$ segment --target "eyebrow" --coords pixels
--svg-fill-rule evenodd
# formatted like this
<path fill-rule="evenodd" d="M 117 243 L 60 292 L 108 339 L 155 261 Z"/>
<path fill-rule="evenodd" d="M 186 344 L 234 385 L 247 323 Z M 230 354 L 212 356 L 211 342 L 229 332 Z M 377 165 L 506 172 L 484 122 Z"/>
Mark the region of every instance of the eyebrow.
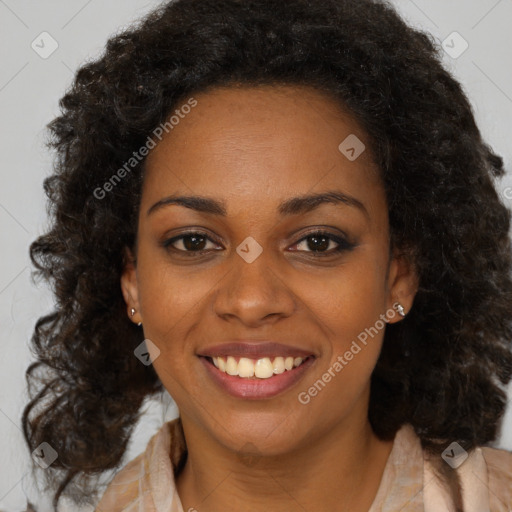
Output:
<path fill-rule="evenodd" d="M 333 190 L 320 193 L 299 196 L 290 198 L 279 204 L 278 209 L 278 213 L 282 216 L 288 216 L 302 214 L 309 212 L 317 208 L 323 204 L 341 204 L 357 208 L 369 219 L 369 214 L 363 203 L 357 199 L 342 192 Z M 147 216 L 169 205 L 179 205 L 200 212 L 225 217 L 227 216 L 227 210 L 223 201 L 219 201 L 212 198 L 201 196 L 184 196 L 172 195 L 161 199 L 150 207 L 147 212 Z"/>

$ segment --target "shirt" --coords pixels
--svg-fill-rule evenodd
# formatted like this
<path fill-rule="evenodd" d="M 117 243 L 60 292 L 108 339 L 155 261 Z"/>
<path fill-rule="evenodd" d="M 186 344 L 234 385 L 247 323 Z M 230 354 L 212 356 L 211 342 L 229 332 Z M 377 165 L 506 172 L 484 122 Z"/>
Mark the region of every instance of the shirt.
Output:
<path fill-rule="evenodd" d="M 181 422 L 179 417 L 164 424 L 148 443 L 145 451 L 129 462 L 114 477 L 106 489 L 94 512 L 184 512 L 175 484 L 175 479 L 186 462 L 187 450 Z M 379 488 L 369 512 L 457 512 L 447 491 L 435 474 L 428 456 L 421 447 L 420 440 L 410 424 L 404 424 L 396 434 L 391 451 L 384 469 Z M 510 512 L 512 508 L 512 452 L 486 447 L 480 447 L 471 451 L 466 459 L 456 469 L 460 477 L 464 512 Z M 456 445 L 446 450 L 445 460 L 462 462 L 465 452 L 459 457 L 460 448 Z M 186 512 L 194 512 L 193 508 Z"/>

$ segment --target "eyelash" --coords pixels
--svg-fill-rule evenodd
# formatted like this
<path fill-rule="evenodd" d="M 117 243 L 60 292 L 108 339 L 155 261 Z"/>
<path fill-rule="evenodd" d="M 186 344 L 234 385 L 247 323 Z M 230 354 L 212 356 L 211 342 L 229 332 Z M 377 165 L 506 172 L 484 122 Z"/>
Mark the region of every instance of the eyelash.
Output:
<path fill-rule="evenodd" d="M 322 257 L 329 256 L 343 252 L 352 250 L 356 245 L 347 241 L 347 240 L 322 229 L 308 233 L 294 244 L 295 246 L 311 237 L 315 236 L 319 236 L 327 238 L 337 243 L 338 247 L 325 252 L 317 251 L 293 251 L 296 252 L 306 252 L 310 253 L 316 257 Z M 210 241 L 216 243 L 208 234 L 200 231 L 188 231 L 170 239 L 164 240 L 161 245 L 166 249 L 176 251 L 180 253 L 186 254 L 186 257 L 196 257 L 201 256 L 205 253 L 210 251 L 206 249 L 195 251 L 182 250 L 171 246 L 173 243 L 182 239 L 195 235 L 197 235 Z"/>

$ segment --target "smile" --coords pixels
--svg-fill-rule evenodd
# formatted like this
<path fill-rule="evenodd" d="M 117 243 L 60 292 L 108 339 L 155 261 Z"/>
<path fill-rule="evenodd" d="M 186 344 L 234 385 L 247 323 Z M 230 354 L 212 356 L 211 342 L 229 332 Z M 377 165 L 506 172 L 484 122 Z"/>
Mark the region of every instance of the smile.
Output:
<path fill-rule="evenodd" d="M 220 371 L 232 376 L 237 376 L 241 378 L 252 378 L 267 379 L 279 374 L 289 371 L 301 365 L 305 359 L 301 357 L 285 357 L 279 356 L 274 358 L 266 357 L 258 359 L 252 359 L 244 357 L 237 358 L 233 356 L 221 357 L 223 356 L 211 357 L 212 362 Z"/>
<path fill-rule="evenodd" d="M 316 360 L 314 355 L 302 357 L 283 356 L 263 357 L 259 359 L 252 359 L 243 357 L 237 358 L 233 356 L 203 356 L 199 357 L 208 376 L 218 389 L 234 397 L 238 398 L 254 400 L 269 399 L 281 394 L 295 386 L 313 366 Z"/>

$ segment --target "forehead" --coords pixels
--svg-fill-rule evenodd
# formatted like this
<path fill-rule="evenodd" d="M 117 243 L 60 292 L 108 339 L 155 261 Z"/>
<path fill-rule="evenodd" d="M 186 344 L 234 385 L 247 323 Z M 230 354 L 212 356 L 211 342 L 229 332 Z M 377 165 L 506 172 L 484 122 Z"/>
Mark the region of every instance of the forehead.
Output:
<path fill-rule="evenodd" d="M 193 95 L 196 105 L 191 109 L 180 110 L 180 104 L 175 106 L 174 125 L 146 158 L 143 202 L 156 201 L 166 193 L 214 195 L 232 202 L 248 201 L 271 202 L 285 197 L 341 187 L 346 194 L 368 196 L 376 193 L 382 195 L 379 170 L 373 161 L 368 138 L 357 122 L 333 99 L 310 87 L 296 86 L 261 86 L 257 87 L 225 87 Z"/>

